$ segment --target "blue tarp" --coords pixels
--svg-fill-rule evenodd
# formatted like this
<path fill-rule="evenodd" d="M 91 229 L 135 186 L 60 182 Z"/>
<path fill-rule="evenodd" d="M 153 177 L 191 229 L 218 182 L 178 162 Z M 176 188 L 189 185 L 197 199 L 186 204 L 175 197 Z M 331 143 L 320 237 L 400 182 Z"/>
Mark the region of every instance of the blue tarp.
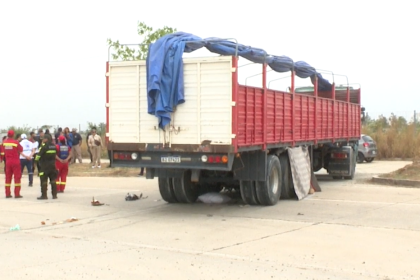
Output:
<path fill-rule="evenodd" d="M 176 106 L 185 102 L 184 95 L 183 67 L 182 58 L 183 52 L 191 52 L 203 47 L 206 47 L 209 51 L 223 55 L 238 55 L 247 59 L 255 63 L 267 63 L 274 71 L 281 72 L 285 72 L 295 70 L 297 76 L 301 78 L 318 77 L 318 90 L 330 90 L 332 86 L 325 78 L 306 62 L 302 61 L 295 62 L 290 58 L 286 56 L 275 56 L 269 55 L 262 49 L 254 48 L 218 38 L 211 38 L 203 39 L 194 35 L 182 32 L 179 32 L 163 36 L 154 43 L 150 45 L 147 60 L 147 71 L 148 113 L 156 116 L 159 120 L 159 127 L 163 129 L 171 120 L 171 114 Z"/>

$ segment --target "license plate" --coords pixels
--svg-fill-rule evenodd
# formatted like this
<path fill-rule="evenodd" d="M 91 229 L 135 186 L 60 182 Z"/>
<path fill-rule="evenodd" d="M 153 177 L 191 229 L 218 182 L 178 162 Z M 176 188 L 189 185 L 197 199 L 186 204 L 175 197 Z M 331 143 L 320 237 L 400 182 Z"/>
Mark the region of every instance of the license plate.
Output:
<path fill-rule="evenodd" d="M 167 157 L 161 157 L 161 162 L 164 163 L 179 163 L 181 162 L 181 158 L 176 156 L 171 156 Z"/>
<path fill-rule="evenodd" d="M 375 156 L 376 152 L 377 151 L 372 151 L 372 155 L 373 153 Z"/>

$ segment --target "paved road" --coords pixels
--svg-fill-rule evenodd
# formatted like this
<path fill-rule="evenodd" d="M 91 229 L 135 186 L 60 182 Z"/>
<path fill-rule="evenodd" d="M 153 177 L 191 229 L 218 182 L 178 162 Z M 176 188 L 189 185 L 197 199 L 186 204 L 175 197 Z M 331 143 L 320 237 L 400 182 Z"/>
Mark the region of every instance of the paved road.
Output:
<path fill-rule="evenodd" d="M 418 264 L 420 257 L 420 189 L 387 187 L 365 184 L 358 181 L 332 181 L 321 175 L 320 180 L 323 191 L 301 201 L 282 201 L 274 207 L 259 207 L 243 206 L 240 202 L 226 205 L 169 205 L 160 200 L 155 181 L 142 178 L 68 178 L 68 191 L 56 200 L 36 201 L 39 189 L 24 187 L 22 200 L 0 198 L 0 279 L 211 279 L 420 279 Z M 404 166 L 407 162 L 374 162 L 358 165 L 358 178 L 364 178 L 368 174 L 387 172 Z M 124 199 L 127 192 L 143 193 L 148 198 L 127 203 Z M 89 206 L 92 196 L 107 205 L 98 207 Z M 19 223 L 21 231 L 10 232 L 9 228 Z M 59 224 L 71 217 L 77 217 L 78 221 Z"/>

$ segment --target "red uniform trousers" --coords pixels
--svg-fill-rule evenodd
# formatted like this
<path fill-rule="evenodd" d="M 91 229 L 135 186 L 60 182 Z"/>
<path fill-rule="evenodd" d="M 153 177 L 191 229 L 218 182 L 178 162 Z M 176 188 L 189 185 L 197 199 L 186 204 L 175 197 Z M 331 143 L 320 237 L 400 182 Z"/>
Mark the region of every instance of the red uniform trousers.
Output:
<path fill-rule="evenodd" d="M 63 192 L 65 188 L 66 184 L 66 180 L 68 173 L 69 162 L 63 163 L 59 162 L 61 161 L 56 161 L 56 168 L 58 172 L 57 180 L 56 181 L 57 187 L 57 191 L 59 192 Z"/>
<path fill-rule="evenodd" d="M 12 177 L 14 177 L 14 193 L 15 197 L 20 196 L 21 182 L 21 166 L 19 161 L 17 161 L 7 160 L 6 166 L 5 181 L 5 190 L 6 196 L 10 196 L 11 194 L 11 185 Z"/>

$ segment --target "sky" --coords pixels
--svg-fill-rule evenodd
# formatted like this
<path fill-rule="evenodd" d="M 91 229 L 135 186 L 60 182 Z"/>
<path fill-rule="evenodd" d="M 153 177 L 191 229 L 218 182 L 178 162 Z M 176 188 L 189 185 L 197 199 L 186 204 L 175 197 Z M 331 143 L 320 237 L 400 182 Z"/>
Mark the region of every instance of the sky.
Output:
<path fill-rule="evenodd" d="M 46 124 L 55 126 L 87 128 L 87 122 L 99 123 L 105 121 L 105 64 L 108 59 L 107 37 L 125 43 L 139 43 L 143 40 L 137 33 L 137 23 L 141 21 L 156 29 L 166 25 L 202 37 L 236 38 L 242 44 L 265 49 L 269 54 L 290 56 L 294 61 L 303 60 L 318 69 L 323 69 L 347 76 L 350 83 L 360 84 L 362 91 L 362 104 L 371 116 L 395 113 L 399 115 L 410 114 L 415 110 L 420 111 L 420 96 L 417 86 L 420 61 L 419 18 L 416 1 L 322 1 L 305 0 L 297 1 L 197 1 L 177 0 L 135 1 L 123 0 L 79 1 L 24 1 L 0 1 L 0 12 L 0 128 L 6 128 L 12 125 L 38 127 Z"/>

